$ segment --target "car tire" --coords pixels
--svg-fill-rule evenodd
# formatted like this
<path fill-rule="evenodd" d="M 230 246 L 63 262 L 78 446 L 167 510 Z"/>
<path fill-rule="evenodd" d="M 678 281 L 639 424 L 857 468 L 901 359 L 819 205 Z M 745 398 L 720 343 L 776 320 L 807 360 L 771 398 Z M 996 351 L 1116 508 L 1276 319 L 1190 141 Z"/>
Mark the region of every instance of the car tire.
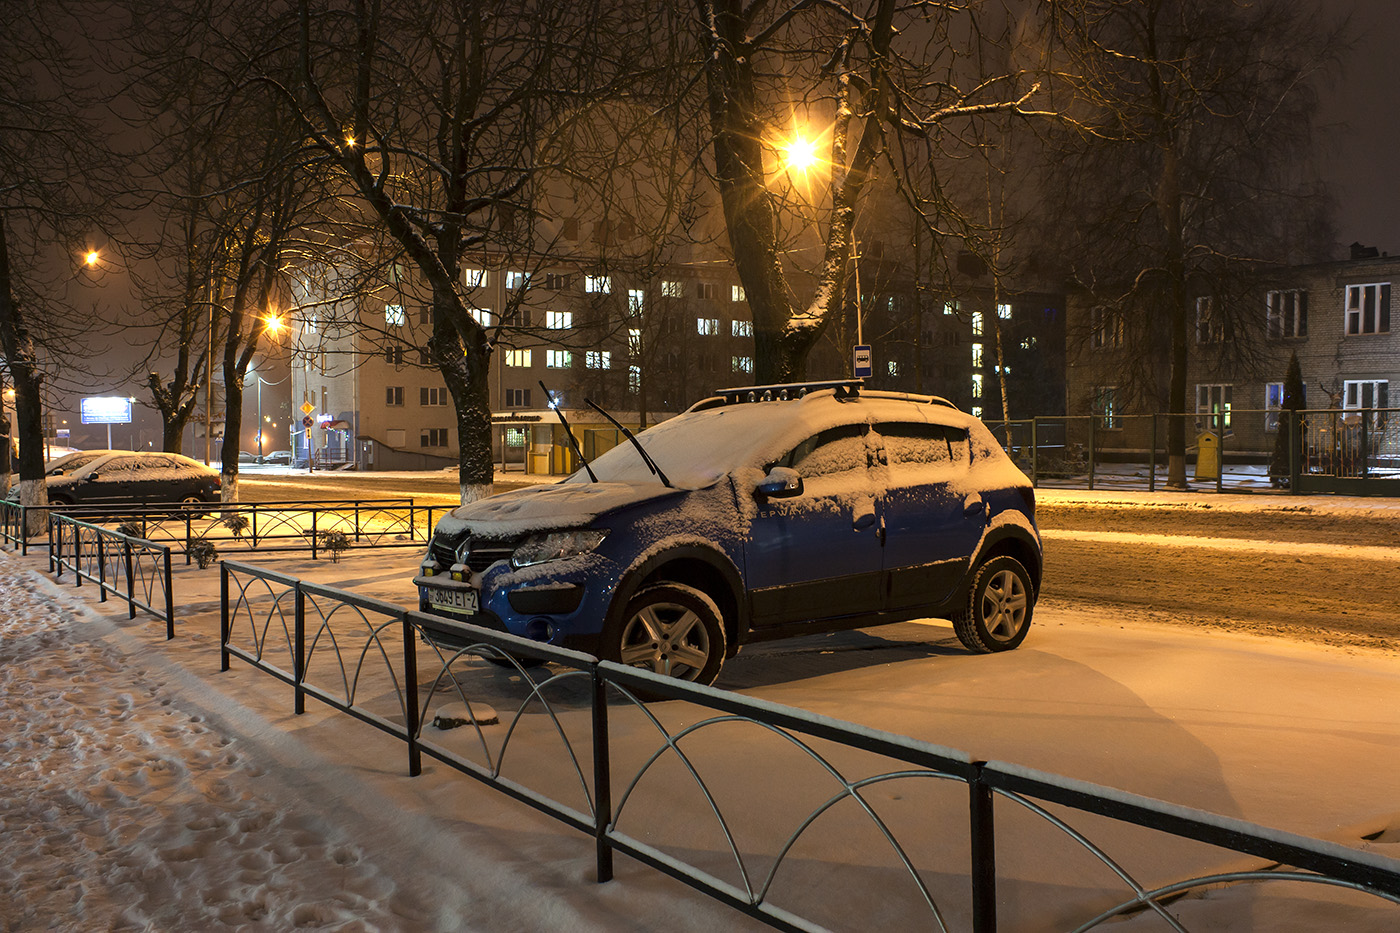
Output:
<path fill-rule="evenodd" d="M 957 637 L 968 650 L 977 653 L 990 653 L 1011 650 L 1023 643 L 1031 624 L 1036 594 L 1029 574 L 1019 560 L 1003 555 L 991 558 L 979 566 L 974 574 L 964 607 L 952 619 Z"/>
<path fill-rule="evenodd" d="M 688 585 L 667 582 L 648 586 L 634 595 L 617 621 L 604 638 L 604 656 L 611 660 L 696 683 L 709 685 L 717 677 L 725 656 L 726 640 L 722 613 L 714 601 L 702 591 Z"/>

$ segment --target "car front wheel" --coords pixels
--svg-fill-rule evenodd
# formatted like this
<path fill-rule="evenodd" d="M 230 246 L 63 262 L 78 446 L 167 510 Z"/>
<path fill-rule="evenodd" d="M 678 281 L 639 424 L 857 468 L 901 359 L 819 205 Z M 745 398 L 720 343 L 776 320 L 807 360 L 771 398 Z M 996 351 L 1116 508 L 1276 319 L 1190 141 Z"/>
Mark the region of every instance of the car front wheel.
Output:
<path fill-rule="evenodd" d="M 955 632 L 963 645 L 973 653 L 988 653 L 1014 649 L 1024 641 L 1030 627 L 1036 595 L 1029 574 L 1021 563 L 1014 558 L 1005 555 L 992 558 L 979 566 L 973 578 L 965 606 L 953 619 Z"/>
<path fill-rule="evenodd" d="M 618 626 L 609 636 L 606 656 L 615 661 L 691 682 L 710 684 L 717 677 L 725 655 L 725 634 L 721 612 L 712 599 L 700 590 L 679 583 L 661 583 L 641 589 L 629 602 Z"/>

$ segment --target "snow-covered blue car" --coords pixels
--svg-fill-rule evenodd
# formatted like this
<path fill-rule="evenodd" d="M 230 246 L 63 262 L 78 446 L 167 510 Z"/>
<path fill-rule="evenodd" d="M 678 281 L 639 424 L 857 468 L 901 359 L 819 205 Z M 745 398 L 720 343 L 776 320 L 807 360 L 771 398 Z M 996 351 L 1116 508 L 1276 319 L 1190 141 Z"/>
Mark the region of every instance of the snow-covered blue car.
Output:
<path fill-rule="evenodd" d="M 422 610 L 702 683 L 713 682 L 725 660 L 749 642 L 922 618 L 951 618 L 960 641 L 974 653 L 1013 649 L 1027 636 L 1043 568 L 1032 487 L 980 421 L 939 398 L 864 390 L 852 382 L 724 390 L 613 449 L 560 483 L 509 492 L 460 507 L 440 520 L 415 582 Z M 428 634 L 436 641 L 460 643 L 461 631 L 447 625 Z"/>

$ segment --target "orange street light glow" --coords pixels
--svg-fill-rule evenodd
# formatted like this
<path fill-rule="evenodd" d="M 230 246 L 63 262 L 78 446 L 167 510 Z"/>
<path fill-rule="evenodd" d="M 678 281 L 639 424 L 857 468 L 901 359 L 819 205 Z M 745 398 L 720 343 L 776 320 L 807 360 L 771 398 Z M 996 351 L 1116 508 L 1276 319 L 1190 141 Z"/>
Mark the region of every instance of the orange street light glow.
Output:
<path fill-rule="evenodd" d="M 285 325 L 280 315 L 272 314 L 264 319 L 266 332 L 275 335 L 281 332 Z"/>
<path fill-rule="evenodd" d="M 815 141 L 804 138 L 799 134 L 783 146 L 784 156 L 784 164 L 789 171 L 796 171 L 804 174 L 819 161 Z"/>
<path fill-rule="evenodd" d="M 84 258 L 85 264 L 90 267 L 94 267 L 97 263 L 99 258 L 99 254 L 96 250 L 92 250 L 87 252 Z"/>

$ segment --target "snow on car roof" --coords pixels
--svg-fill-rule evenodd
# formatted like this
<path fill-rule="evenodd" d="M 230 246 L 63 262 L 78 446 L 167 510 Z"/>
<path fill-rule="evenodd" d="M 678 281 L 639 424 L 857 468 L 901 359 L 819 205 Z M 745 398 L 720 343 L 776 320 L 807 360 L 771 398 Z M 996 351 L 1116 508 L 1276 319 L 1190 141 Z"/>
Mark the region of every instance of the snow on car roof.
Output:
<path fill-rule="evenodd" d="M 842 424 L 922 421 L 969 429 L 980 421 L 926 397 L 887 393 L 866 393 L 856 398 L 838 399 L 832 389 L 811 392 L 800 399 L 723 405 L 703 408 L 698 406 L 641 433 L 637 439 L 674 485 L 690 489 L 706 487 L 736 468 L 777 460 L 799 441 L 822 430 Z M 590 464 L 599 480 L 635 483 L 657 481 L 630 443 L 623 442 Z M 585 471 L 581 471 L 565 482 L 591 482 Z"/>

